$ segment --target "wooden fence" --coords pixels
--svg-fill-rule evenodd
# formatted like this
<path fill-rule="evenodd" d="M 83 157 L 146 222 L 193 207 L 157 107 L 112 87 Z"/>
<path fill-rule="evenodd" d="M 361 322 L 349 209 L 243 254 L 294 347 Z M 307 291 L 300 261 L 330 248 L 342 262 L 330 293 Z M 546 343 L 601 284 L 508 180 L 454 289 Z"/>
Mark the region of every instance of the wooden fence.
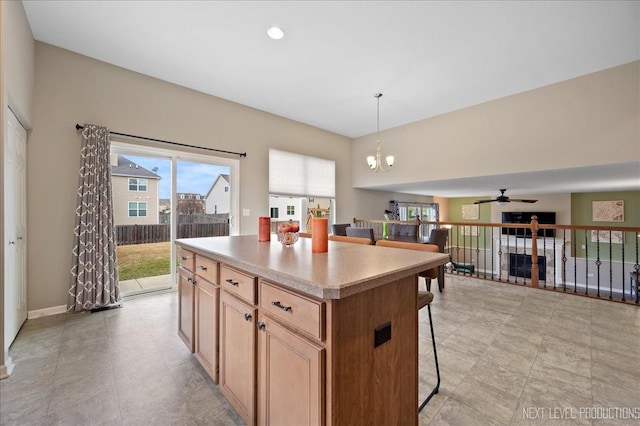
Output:
<path fill-rule="evenodd" d="M 151 224 L 147 225 L 116 225 L 117 245 L 145 244 L 170 241 L 170 224 Z M 183 223 L 178 225 L 177 238 L 190 238 L 201 237 L 222 236 L 229 235 L 229 223 Z"/>

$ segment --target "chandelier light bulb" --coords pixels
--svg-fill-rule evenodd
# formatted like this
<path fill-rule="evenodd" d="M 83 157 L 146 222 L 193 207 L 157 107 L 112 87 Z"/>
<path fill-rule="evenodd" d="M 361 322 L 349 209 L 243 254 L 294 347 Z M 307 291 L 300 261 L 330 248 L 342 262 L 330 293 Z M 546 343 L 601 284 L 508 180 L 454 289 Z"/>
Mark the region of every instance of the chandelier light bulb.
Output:
<path fill-rule="evenodd" d="M 371 155 L 367 156 L 367 163 L 370 169 L 375 172 L 379 170 L 385 172 L 390 170 L 394 163 L 394 155 L 389 155 L 385 157 L 387 168 L 383 167 L 381 159 L 381 153 L 379 135 L 379 101 L 381 96 L 382 98 L 382 93 L 375 93 L 374 96 L 377 100 L 377 146 L 375 156 Z"/>

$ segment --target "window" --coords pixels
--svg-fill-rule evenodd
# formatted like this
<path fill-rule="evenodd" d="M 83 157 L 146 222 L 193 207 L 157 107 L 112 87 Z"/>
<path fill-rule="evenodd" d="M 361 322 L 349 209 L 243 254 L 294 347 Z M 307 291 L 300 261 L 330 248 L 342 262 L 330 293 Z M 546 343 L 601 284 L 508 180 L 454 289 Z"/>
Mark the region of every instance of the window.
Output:
<path fill-rule="evenodd" d="M 129 202 L 128 205 L 128 216 L 131 217 L 146 217 L 147 215 L 147 202 Z"/>
<path fill-rule="evenodd" d="M 147 192 L 147 179 L 135 178 L 129 178 L 129 191 Z"/>
<path fill-rule="evenodd" d="M 273 149 L 269 149 L 269 193 L 280 195 L 333 198 L 335 197 L 335 165 L 334 161 Z"/>
<path fill-rule="evenodd" d="M 287 215 L 295 215 L 295 206 L 289 205 L 287 207 Z"/>
<path fill-rule="evenodd" d="M 224 192 L 229 192 L 229 186 L 225 186 L 224 188 Z"/>

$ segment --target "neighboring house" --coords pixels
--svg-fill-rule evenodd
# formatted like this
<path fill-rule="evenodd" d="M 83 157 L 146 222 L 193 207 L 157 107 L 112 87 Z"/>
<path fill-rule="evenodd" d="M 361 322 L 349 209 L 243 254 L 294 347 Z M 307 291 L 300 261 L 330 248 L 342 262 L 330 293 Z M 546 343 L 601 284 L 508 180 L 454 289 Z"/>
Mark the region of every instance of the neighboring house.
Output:
<path fill-rule="evenodd" d="M 150 171 L 121 155 L 111 155 L 111 167 L 115 225 L 146 224 L 157 224 L 159 220 L 158 210 L 159 200 L 159 195 L 158 191 L 160 176 Z"/>
<path fill-rule="evenodd" d="M 171 200 L 169 199 L 159 199 L 159 213 L 162 214 L 170 214 L 171 208 Z"/>
<path fill-rule="evenodd" d="M 204 198 L 201 194 L 191 193 L 177 193 L 178 204 L 177 208 L 178 214 L 205 214 L 205 209 Z"/>
<path fill-rule="evenodd" d="M 213 184 L 205 197 L 205 212 L 208 214 L 228 214 L 230 211 L 230 180 L 228 174 L 220 174 Z"/>

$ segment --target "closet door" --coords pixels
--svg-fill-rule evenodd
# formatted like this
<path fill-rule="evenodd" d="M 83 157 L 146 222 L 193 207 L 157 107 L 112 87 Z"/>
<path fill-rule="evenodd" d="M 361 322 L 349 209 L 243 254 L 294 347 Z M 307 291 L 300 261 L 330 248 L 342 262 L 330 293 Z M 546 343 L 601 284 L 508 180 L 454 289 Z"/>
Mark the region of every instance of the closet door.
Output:
<path fill-rule="evenodd" d="M 5 200 L 4 198 L 5 218 L 4 228 L 5 242 L 4 276 L 5 282 L 5 350 L 10 346 L 27 317 L 26 260 L 26 131 L 19 122 L 11 110 L 7 109 L 7 120 L 8 138 L 5 145 L 4 160 L 5 169 L 4 182 Z"/>

